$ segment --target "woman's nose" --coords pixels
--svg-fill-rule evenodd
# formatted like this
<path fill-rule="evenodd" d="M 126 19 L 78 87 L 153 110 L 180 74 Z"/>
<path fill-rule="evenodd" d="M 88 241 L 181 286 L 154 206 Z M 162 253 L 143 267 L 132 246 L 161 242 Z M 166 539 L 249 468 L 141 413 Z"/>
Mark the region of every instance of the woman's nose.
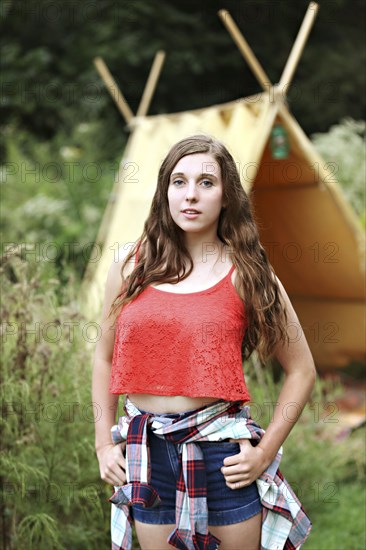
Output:
<path fill-rule="evenodd" d="M 188 200 L 192 200 L 197 198 L 197 188 L 195 184 L 195 182 L 189 182 L 186 189 L 186 199 Z"/>

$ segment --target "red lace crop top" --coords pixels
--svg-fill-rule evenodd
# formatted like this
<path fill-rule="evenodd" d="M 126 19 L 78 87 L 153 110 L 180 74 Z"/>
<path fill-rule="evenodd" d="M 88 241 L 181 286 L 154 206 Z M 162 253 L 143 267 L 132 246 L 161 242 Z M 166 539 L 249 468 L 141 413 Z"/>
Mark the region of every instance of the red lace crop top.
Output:
<path fill-rule="evenodd" d="M 250 395 L 247 389 L 242 367 L 241 345 L 248 324 L 243 303 L 231 281 L 231 275 L 235 267 L 234 264 L 227 275 L 213 286 L 205 290 L 189 293 L 173 293 L 149 286 L 136 298 L 122 309 L 117 320 L 109 390 L 112 394 L 127 394 L 140 393 L 166 396 L 213 397 L 220 399 L 250 401 Z"/>

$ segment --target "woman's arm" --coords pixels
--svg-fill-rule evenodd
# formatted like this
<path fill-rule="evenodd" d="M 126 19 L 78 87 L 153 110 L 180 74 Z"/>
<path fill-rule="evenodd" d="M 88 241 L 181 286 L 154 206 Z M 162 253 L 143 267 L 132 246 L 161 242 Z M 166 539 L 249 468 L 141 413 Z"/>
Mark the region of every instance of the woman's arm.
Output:
<path fill-rule="evenodd" d="M 279 395 L 272 419 L 263 437 L 257 446 L 253 447 L 248 440 L 240 440 L 241 453 L 225 459 L 222 471 L 230 488 L 238 488 L 251 483 L 261 475 L 274 459 L 279 449 L 289 434 L 302 412 L 311 394 L 316 378 L 316 370 L 311 353 L 297 316 L 286 292 L 280 280 L 276 277 L 281 291 L 281 297 L 285 305 L 287 314 L 288 332 L 290 340 L 290 344 L 279 343 L 273 353 L 280 363 L 285 372 L 285 380 Z"/>
<path fill-rule="evenodd" d="M 112 325 L 114 316 L 107 318 L 111 304 L 120 292 L 122 281 L 120 272 L 123 259 L 129 251 L 120 254 L 119 260 L 112 263 L 109 270 L 106 283 L 101 324 L 101 337 L 96 345 L 93 362 L 92 387 L 92 398 L 94 405 L 95 437 L 95 445 L 97 457 L 99 462 L 101 478 L 108 483 L 115 485 L 122 485 L 125 481 L 125 474 L 124 470 L 125 460 L 123 454 L 125 443 L 114 446 L 111 437 L 111 428 L 116 422 L 116 418 L 119 396 L 109 393 L 110 374 L 115 337 L 115 329 Z"/>
<path fill-rule="evenodd" d="M 276 278 L 281 290 L 281 295 L 286 307 L 288 319 L 288 332 L 290 340 L 289 345 L 278 344 L 274 354 L 285 372 L 285 378 L 272 419 L 263 437 L 258 446 L 263 450 L 266 457 L 267 466 L 272 462 L 281 446 L 297 421 L 310 397 L 316 378 L 316 370 L 312 355 L 297 316 L 282 283 Z"/>

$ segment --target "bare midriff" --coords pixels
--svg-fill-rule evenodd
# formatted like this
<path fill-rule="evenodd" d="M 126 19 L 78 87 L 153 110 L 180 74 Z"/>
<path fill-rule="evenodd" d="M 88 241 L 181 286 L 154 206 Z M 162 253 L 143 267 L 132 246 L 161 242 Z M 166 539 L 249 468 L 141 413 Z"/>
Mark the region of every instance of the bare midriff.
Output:
<path fill-rule="evenodd" d="M 159 414 L 180 413 L 196 409 L 219 400 L 217 397 L 201 397 L 193 398 L 185 396 L 162 396 L 147 394 L 129 394 L 128 396 L 138 409 L 148 412 Z"/>

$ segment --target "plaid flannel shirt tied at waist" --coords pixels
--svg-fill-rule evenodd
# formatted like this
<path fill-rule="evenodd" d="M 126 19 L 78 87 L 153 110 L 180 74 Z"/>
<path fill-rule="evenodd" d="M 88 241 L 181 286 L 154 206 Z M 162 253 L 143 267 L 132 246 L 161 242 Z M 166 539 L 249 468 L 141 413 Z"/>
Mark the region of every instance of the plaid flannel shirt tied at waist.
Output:
<path fill-rule="evenodd" d="M 111 530 L 112 550 L 132 550 L 132 520 L 130 514 L 130 505 L 138 503 L 150 508 L 157 505 L 161 502 L 158 493 L 150 484 L 150 471 L 148 440 L 148 429 L 161 438 L 165 438 L 177 445 L 181 469 L 176 490 L 176 526 L 168 539 L 169 544 L 182 550 L 217 550 L 220 540 L 208 532 L 208 520 L 206 474 L 202 451 L 197 442 L 202 441 L 220 441 L 228 438 L 237 439 L 250 438 L 255 446 L 266 432 L 252 420 L 248 406 L 241 407 L 241 402 L 218 402 L 203 408 L 182 419 L 177 419 L 151 414 L 143 414 L 127 397 L 125 405 L 126 416 L 120 417 L 117 424 L 111 430 L 113 443 L 117 444 L 127 440 L 126 451 L 126 484 L 115 488 L 115 493 L 108 499 L 111 503 Z M 308 536 L 312 525 L 300 502 L 278 468 L 282 454 L 282 446 L 275 459 L 256 481 L 262 506 L 261 550 L 286 550 L 299 549 Z"/>

